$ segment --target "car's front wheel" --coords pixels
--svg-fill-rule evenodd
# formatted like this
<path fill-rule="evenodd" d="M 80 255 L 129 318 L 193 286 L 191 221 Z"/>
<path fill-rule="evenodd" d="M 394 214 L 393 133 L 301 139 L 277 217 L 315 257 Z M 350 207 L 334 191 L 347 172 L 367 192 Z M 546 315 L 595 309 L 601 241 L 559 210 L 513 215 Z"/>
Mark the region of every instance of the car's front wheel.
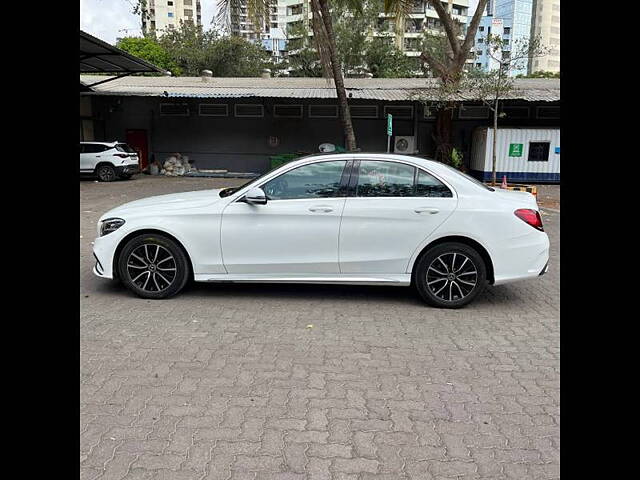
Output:
<path fill-rule="evenodd" d="M 414 284 L 423 300 L 430 305 L 442 308 L 460 308 L 471 302 L 486 287 L 486 267 L 484 261 L 477 251 L 465 244 L 454 242 L 447 242 L 435 246 L 429 250 L 418 260 L 414 273 Z"/>
<path fill-rule="evenodd" d="M 173 239 L 161 234 L 141 234 L 129 240 L 121 250 L 118 260 L 118 271 L 119 277 L 128 288 L 140 297 L 154 299 L 168 298 L 180 292 L 188 281 L 190 272 L 188 258 L 180 246 Z"/>

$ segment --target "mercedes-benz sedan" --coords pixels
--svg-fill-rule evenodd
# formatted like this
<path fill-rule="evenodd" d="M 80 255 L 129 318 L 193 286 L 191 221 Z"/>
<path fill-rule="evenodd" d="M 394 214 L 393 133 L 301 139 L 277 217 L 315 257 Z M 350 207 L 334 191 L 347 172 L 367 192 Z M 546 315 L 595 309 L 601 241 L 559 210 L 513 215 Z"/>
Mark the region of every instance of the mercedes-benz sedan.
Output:
<path fill-rule="evenodd" d="M 424 301 L 435 307 L 458 308 L 471 302 L 487 284 L 497 285 L 541 276 L 548 269 L 549 245 L 535 198 L 531 193 L 494 189 L 442 163 L 411 156 L 357 153 L 308 156 L 284 165 L 243 186 L 164 195 L 130 202 L 105 213 L 100 219 L 94 249 L 96 275 L 109 279 L 118 278 L 139 297 L 159 299 L 180 293 L 189 279 L 205 282 L 275 282 L 298 283 L 413 285 Z"/>

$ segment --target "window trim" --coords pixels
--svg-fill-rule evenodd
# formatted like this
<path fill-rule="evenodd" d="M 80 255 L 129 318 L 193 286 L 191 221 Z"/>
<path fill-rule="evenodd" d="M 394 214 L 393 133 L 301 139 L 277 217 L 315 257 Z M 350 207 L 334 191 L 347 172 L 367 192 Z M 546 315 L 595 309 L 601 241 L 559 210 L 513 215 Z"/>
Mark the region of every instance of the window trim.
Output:
<path fill-rule="evenodd" d="M 311 104 L 308 108 L 308 117 L 311 118 L 338 118 L 339 114 L 339 106 L 334 104 L 325 105 L 321 105 L 319 104 L 315 105 Z M 318 115 L 312 114 L 313 107 L 331 107 L 335 108 L 335 115 L 328 116 L 326 115 Z"/>
<path fill-rule="evenodd" d="M 531 140 L 528 142 L 527 149 L 527 162 L 550 162 L 551 154 L 551 140 Z M 531 144 L 534 143 L 548 144 L 547 158 L 543 160 L 534 160 L 530 159 L 531 151 Z"/>
<path fill-rule="evenodd" d="M 355 119 L 378 119 L 379 117 L 379 106 L 370 104 L 371 105 L 352 105 L 350 106 L 350 110 L 354 107 L 367 107 L 371 108 L 371 107 L 375 108 L 375 116 L 364 116 L 350 115 Z"/>
<path fill-rule="evenodd" d="M 243 118 L 263 118 L 264 116 L 264 105 L 262 104 L 251 104 L 239 103 L 241 104 L 236 103 L 235 105 L 234 103 L 234 117 Z M 260 107 L 261 113 L 260 115 L 239 115 L 237 111 L 238 106 L 247 106 Z"/>
<path fill-rule="evenodd" d="M 490 110 L 488 106 L 482 105 L 466 105 L 462 104 L 458 109 L 458 118 L 461 119 L 467 120 L 488 119 L 490 116 Z M 464 109 L 471 107 L 484 108 L 486 112 L 486 116 L 469 116 L 463 115 Z"/>
<path fill-rule="evenodd" d="M 412 114 L 408 117 L 404 117 L 406 116 L 399 117 L 394 115 L 394 121 L 397 117 L 397 119 L 402 120 L 409 120 L 413 119 L 415 114 L 413 105 L 385 105 L 383 111 L 385 120 L 387 118 L 387 114 L 389 113 L 386 111 L 390 108 L 397 108 L 409 110 Z"/>
<path fill-rule="evenodd" d="M 304 112 L 304 106 L 301 104 L 274 104 L 273 107 L 273 117 L 276 118 L 303 118 Z M 299 107 L 300 109 L 300 114 L 298 115 L 280 115 L 276 113 L 276 109 L 279 107 Z"/>
<path fill-rule="evenodd" d="M 552 105 L 546 106 L 542 105 L 544 106 L 536 106 L 536 118 L 539 119 L 559 120 L 560 118 L 560 106 L 556 105 Z M 558 117 L 541 116 L 540 113 L 540 109 L 544 109 L 542 108 L 552 108 L 557 109 L 558 113 Z"/>
<path fill-rule="evenodd" d="M 198 116 L 221 117 L 228 117 L 229 115 L 229 105 L 224 103 L 199 103 L 198 106 Z M 225 113 L 223 114 L 210 114 L 202 113 L 202 106 L 224 106 L 225 108 Z"/>

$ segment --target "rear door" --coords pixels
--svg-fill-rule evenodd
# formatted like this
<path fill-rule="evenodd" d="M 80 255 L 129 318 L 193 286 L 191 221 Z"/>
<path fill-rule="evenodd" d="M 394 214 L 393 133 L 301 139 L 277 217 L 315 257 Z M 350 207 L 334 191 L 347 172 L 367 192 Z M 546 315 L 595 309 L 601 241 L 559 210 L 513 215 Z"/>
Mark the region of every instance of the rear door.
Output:
<path fill-rule="evenodd" d="M 363 160 L 355 162 L 350 182 L 350 192 L 343 211 L 340 231 L 339 252 L 341 274 L 367 273 L 404 274 L 411 256 L 420 243 L 434 231 L 455 209 L 457 202 L 455 192 L 429 172 L 409 164 L 395 161 Z"/>
<path fill-rule="evenodd" d="M 101 158 L 101 154 L 106 147 L 100 144 L 93 144 L 89 143 L 85 144 L 80 144 L 80 172 L 93 172 L 96 165 Z"/>

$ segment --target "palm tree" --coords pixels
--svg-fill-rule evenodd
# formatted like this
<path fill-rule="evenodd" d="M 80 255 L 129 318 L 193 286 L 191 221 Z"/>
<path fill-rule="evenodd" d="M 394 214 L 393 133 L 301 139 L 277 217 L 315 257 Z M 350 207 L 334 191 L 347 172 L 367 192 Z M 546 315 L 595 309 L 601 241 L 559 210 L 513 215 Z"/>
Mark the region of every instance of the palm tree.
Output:
<path fill-rule="evenodd" d="M 341 121 L 343 126 L 346 146 L 347 151 L 354 151 L 357 147 L 344 81 L 342 66 L 339 58 L 331 16 L 331 3 L 341 2 L 356 11 L 360 10 L 362 6 L 360 0 L 310 0 L 310 7 L 312 14 L 312 20 L 311 24 L 314 35 L 314 39 L 325 77 L 333 79 L 339 104 Z M 218 11 L 216 21 L 219 25 L 228 26 L 233 12 L 241 7 L 246 8 L 248 17 L 258 33 L 269 21 L 271 6 L 275 3 L 271 0 L 218 0 L 217 5 Z"/>

